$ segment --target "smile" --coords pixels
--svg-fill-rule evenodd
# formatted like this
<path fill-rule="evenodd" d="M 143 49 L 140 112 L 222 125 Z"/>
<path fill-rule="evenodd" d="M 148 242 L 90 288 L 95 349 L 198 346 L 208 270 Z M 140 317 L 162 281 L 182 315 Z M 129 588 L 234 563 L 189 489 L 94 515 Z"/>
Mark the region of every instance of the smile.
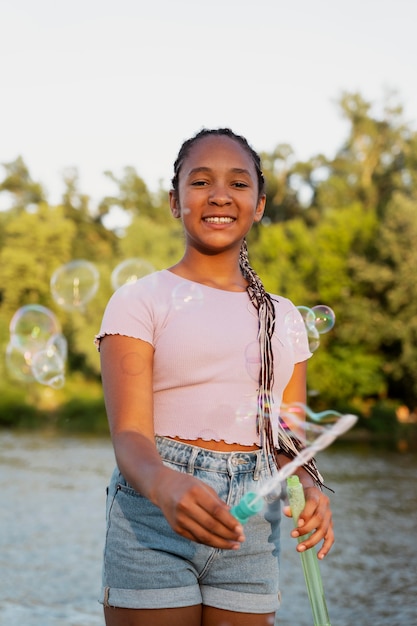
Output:
<path fill-rule="evenodd" d="M 235 218 L 229 217 L 218 217 L 212 216 L 214 217 L 210 217 L 204 218 L 204 221 L 207 222 L 215 224 L 224 224 L 231 223 L 235 221 Z"/>

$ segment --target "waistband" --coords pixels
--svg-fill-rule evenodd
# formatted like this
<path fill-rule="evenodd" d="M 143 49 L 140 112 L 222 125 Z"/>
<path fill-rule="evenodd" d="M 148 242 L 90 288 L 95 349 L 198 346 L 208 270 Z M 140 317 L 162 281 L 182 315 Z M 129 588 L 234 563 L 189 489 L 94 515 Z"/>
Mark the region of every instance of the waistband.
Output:
<path fill-rule="evenodd" d="M 232 473 L 253 473 L 255 477 L 265 473 L 270 474 L 270 467 L 268 461 L 265 457 L 262 449 L 251 451 L 215 451 L 174 440 L 166 437 L 156 436 L 155 438 L 157 449 L 163 460 L 189 468 L 189 472 L 194 468 L 210 472 L 225 473 L 230 475 Z"/>

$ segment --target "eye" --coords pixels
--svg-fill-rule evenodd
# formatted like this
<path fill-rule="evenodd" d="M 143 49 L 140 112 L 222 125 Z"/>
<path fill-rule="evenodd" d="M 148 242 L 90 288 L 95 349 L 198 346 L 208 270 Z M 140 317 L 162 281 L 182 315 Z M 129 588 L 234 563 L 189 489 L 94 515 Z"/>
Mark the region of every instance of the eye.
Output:
<path fill-rule="evenodd" d="M 237 181 L 231 184 L 237 188 L 246 188 L 250 186 L 246 183 L 242 181 Z"/>
<path fill-rule="evenodd" d="M 197 187 L 204 186 L 208 184 L 208 182 L 204 180 L 196 180 L 191 182 L 191 186 L 195 186 Z"/>

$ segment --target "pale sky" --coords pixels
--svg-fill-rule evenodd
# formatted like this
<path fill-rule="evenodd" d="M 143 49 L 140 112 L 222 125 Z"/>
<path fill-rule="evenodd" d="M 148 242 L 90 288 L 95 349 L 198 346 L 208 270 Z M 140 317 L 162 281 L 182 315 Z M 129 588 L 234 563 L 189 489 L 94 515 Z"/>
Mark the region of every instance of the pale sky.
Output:
<path fill-rule="evenodd" d="M 34 179 L 47 187 L 49 202 L 58 202 L 64 189 L 61 172 L 72 165 L 79 169 L 81 191 L 91 196 L 92 203 L 113 190 L 102 173 L 105 169 L 121 175 L 124 166 L 133 165 L 151 190 L 157 189 L 159 179 L 168 187 L 174 160 L 182 141 L 203 127 L 229 126 L 246 137 L 257 151 L 271 151 L 279 143 L 289 143 L 300 160 L 321 152 L 332 156 L 347 134 L 336 103 L 342 91 L 359 91 L 366 99 L 381 105 L 386 90 L 396 90 L 408 123 L 414 126 L 417 119 L 417 0 L 205 0 L 70 0 L 0 0 L 0 164 L 22 155 Z"/>

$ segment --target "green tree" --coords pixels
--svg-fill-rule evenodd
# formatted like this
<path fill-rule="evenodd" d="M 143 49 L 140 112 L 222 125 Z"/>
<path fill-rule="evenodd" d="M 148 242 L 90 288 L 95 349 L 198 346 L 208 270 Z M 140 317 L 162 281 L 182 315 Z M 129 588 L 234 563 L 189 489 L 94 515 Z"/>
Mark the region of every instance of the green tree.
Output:
<path fill-rule="evenodd" d="M 30 205 L 34 205 L 46 201 L 45 192 L 42 186 L 39 182 L 35 182 L 31 177 L 28 169 L 21 156 L 19 156 L 14 161 L 2 164 L 5 171 L 5 177 L 0 184 L 0 192 L 8 192 L 11 197 L 11 208 L 17 211 L 21 211 Z"/>

